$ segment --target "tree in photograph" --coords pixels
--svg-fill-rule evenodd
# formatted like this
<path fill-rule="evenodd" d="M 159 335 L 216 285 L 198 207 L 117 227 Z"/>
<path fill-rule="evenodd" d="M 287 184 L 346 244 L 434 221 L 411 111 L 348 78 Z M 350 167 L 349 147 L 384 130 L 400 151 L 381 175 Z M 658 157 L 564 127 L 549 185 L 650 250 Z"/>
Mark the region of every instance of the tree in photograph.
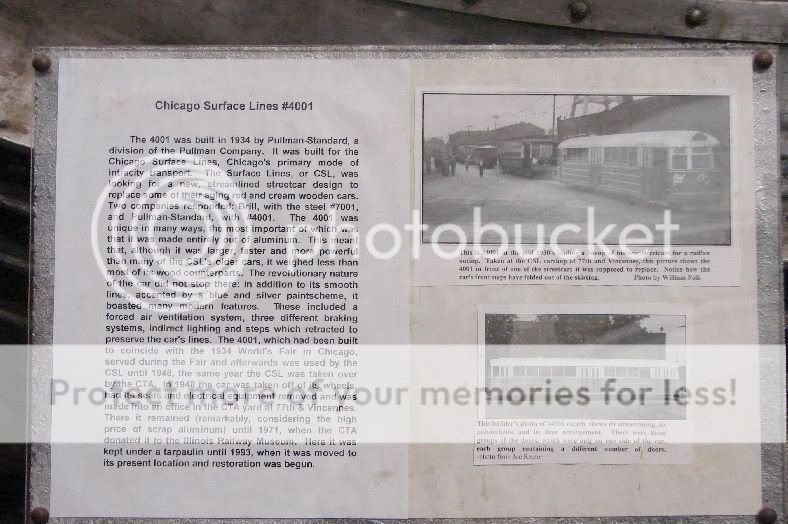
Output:
<path fill-rule="evenodd" d="M 648 331 L 640 325 L 640 321 L 649 315 L 612 315 L 558 315 L 554 325 L 555 334 L 559 341 L 566 344 L 577 344 L 592 343 L 596 344 L 615 343 L 623 339 L 632 340 L 648 335 Z"/>
<path fill-rule="evenodd" d="M 502 345 L 511 343 L 514 327 L 514 323 L 517 319 L 517 315 L 511 314 L 489 314 L 485 316 L 485 343 L 492 345 Z"/>

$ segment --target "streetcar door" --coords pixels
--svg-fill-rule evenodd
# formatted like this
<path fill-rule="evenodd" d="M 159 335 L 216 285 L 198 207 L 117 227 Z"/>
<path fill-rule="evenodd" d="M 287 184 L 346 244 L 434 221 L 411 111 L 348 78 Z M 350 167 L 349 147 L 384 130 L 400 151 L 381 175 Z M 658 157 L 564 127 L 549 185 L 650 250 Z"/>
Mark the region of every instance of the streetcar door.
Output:
<path fill-rule="evenodd" d="M 532 160 L 532 144 L 523 144 L 523 148 L 522 169 L 523 174 L 530 174 L 531 170 Z"/>
<path fill-rule="evenodd" d="M 653 175 L 654 179 L 652 185 L 653 191 L 651 198 L 655 200 L 663 201 L 667 199 L 667 193 L 669 181 L 668 179 L 669 173 L 669 150 L 666 148 L 653 148 L 652 150 L 654 171 L 653 169 Z"/>

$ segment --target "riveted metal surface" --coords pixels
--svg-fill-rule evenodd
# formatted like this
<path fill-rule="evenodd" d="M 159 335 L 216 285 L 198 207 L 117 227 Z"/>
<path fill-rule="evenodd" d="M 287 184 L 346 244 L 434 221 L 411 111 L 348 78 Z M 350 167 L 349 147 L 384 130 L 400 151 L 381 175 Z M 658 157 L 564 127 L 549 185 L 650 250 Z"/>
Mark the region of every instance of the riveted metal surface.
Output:
<path fill-rule="evenodd" d="M 51 60 L 46 54 L 38 53 L 33 56 L 32 63 L 33 68 L 39 73 L 43 73 L 48 72 L 51 66 Z"/>
<path fill-rule="evenodd" d="M 582 26 L 588 29 L 632 33 L 641 35 L 668 36 L 730 41 L 785 43 L 788 15 L 788 3 L 775 1 L 707 0 L 702 2 L 667 0 L 595 0 L 592 6 L 594 15 L 589 17 Z M 470 12 L 487 16 L 540 24 L 566 26 L 571 23 L 564 11 L 564 3 L 551 0 L 483 0 L 469 6 L 461 0 L 400 0 L 408 3 L 461 12 Z"/>
<path fill-rule="evenodd" d="M 702 8 L 695 6 L 688 8 L 685 14 L 685 22 L 687 26 L 692 27 L 697 27 L 703 24 L 708 20 L 708 16 L 706 12 Z"/>
<path fill-rule="evenodd" d="M 27 145 L 31 144 L 34 69 L 31 65 L 33 47 L 71 45 L 99 46 L 109 45 L 325 45 L 536 44 L 572 44 L 657 43 L 657 38 L 542 26 L 435 9 L 389 0 L 208 0 L 197 2 L 190 0 L 135 0 L 106 0 L 101 2 L 28 0 L 4 0 L 0 5 L 0 119 L 8 120 L 8 126 L 0 129 L 0 137 Z M 457 0 L 463 7 L 472 6 L 480 2 Z M 562 15 L 568 19 L 567 4 L 560 3 Z"/>
<path fill-rule="evenodd" d="M 589 8 L 588 4 L 582 0 L 577 0 L 572 2 L 569 6 L 569 10 L 570 16 L 573 22 L 579 22 L 583 20 L 588 16 Z"/>
<path fill-rule="evenodd" d="M 752 55 L 752 48 L 741 46 L 642 45 L 635 47 L 504 47 L 486 46 L 360 47 L 178 48 L 121 48 L 113 49 L 55 48 L 43 50 L 52 57 L 52 74 L 39 76 L 36 80 L 36 135 L 33 207 L 36 218 L 34 224 L 33 261 L 32 343 L 44 345 L 52 343 L 54 267 L 55 177 L 57 104 L 57 62 L 62 57 L 165 58 L 255 58 L 288 57 L 358 58 L 383 57 L 442 58 L 471 56 L 475 58 L 590 56 L 709 56 Z M 753 71 L 753 89 L 757 111 L 754 125 L 757 226 L 758 292 L 758 314 L 761 344 L 779 344 L 783 343 L 781 268 L 779 225 L 779 181 L 777 163 L 779 157 L 777 135 L 778 115 L 775 67 L 762 71 Z M 44 348 L 31 353 L 31 432 L 45 437 L 50 428 L 49 381 L 52 371 L 51 353 Z M 783 510 L 783 444 L 762 445 L 762 491 L 765 505 Z M 30 450 L 29 507 L 48 507 L 50 483 L 50 450 L 47 444 L 33 444 Z M 703 523 L 754 522 L 755 515 L 734 516 L 620 517 L 549 519 L 558 524 L 598 523 L 603 524 L 684 522 Z M 762 391 L 784 387 L 782 357 L 769 354 L 762 360 Z M 784 424 L 784 403 L 777 405 L 762 405 L 762 431 L 774 431 Z M 124 518 L 112 520 L 119 523 L 178 522 L 174 520 Z M 545 519 L 522 518 L 518 519 L 494 519 L 495 523 L 506 524 L 517 522 L 536 523 Z M 89 523 L 96 519 L 55 518 L 51 521 L 59 523 Z M 236 519 L 239 524 L 248 522 L 273 523 L 282 519 Z M 289 522 L 323 522 L 316 519 L 288 519 Z M 211 519 L 189 519 L 189 523 L 213 523 Z M 339 522 L 355 522 L 359 519 L 338 519 Z M 427 522 L 414 519 L 406 522 Z"/>
<path fill-rule="evenodd" d="M 685 11 L 698 5 L 694 2 L 678 0 L 598 0 L 586 3 L 586 16 L 575 18 L 567 2 L 552 0 L 330 0 L 207 0 L 203 2 L 141 0 L 131 3 L 120 0 L 110 0 L 89 4 L 80 1 L 6 0 L 0 4 L 0 119 L 8 122 L 0 131 L 0 137 L 26 145 L 31 145 L 32 87 L 35 70 L 31 68 L 32 48 L 39 46 L 70 45 L 307 45 L 335 44 L 358 45 L 521 44 L 586 44 L 607 45 L 622 43 L 659 44 L 667 36 L 725 40 L 785 42 L 788 3 L 752 0 L 704 0 L 701 7 L 709 13 L 708 23 L 690 28 L 685 23 Z"/>
<path fill-rule="evenodd" d="M 753 58 L 754 63 L 754 67 L 761 70 L 768 69 L 773 63 L 773 57 L 771 53 L 765 50 L 761 50 L 756 53 Z"/>
<path fill-rule="evenodd" d="M 49 512 L 46 508 L 38 507 L 33 509 L 30 513 L 30 517 L 34 524 L 46 524 L 49 520 Z"/>

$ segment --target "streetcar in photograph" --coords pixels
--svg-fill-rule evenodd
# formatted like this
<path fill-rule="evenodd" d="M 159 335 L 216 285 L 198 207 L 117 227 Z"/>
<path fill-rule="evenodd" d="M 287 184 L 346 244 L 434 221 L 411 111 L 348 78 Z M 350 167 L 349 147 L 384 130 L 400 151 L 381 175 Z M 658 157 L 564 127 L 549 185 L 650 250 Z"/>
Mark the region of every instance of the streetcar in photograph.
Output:
<path fill-rule="evenodd" d="M 619 387 L 648 390 L 657 395 L 663 394 L 667 385 L 670 391 L 684 382 L 684 374 L 677 362 L 659 359 L 604 359 L 600 358 L 502 357 L 489 360 L 486 388 L 499 388 L 505 391 L 517 388 L 527 390 L 532 387 L 545 387 L 546 383 L 556 388 L 563 387 L 574 389 L 585 387 L 592 397 L 601 394 L 606 385 L 614 384 Z"/>
<path fill-rule="evenodd" d="M 457 146 L 457 160 L 462 163 L 470 162 L 472 157 L 473 151 L 476 146 L 470 145 Z"/>
<path fill-rule="evenodd" d="M 646 201 L 662 203 L 681 202 L 697 203 L 704 201 L 720 203 L 728 189 L 728 171 L 721 168 L 723 157 L 720 152 L 720 142 L 713 136 L 704 132 L 688 130 L 674 130 L 602 135 L 593 135 L 570 138 L 563 141 L 558 145 L 559 154 L 558 177 L 562 183 L 591 187 L 607 191 L 633 196 Z"/>
<path fill-rule="evenodd" d="M 532 177 L 544 175 L 552 172 L 557 163 L 557 141 L 549 138 L 529 138 L 531 139 L 512 140 L 504 142 L 499 149 L 499 163 L 504 172 L 521 176 Z"/>
<path fill-rule="evenodd" d="M 483 146 L 478 146 L 474 148 L 471 158 L 473 164 L 478 165 L 483 165 L 484 168 L 491 168 L 495 167 L 498 161 L 498 147 L 493 145 L 485 145 Z"/>

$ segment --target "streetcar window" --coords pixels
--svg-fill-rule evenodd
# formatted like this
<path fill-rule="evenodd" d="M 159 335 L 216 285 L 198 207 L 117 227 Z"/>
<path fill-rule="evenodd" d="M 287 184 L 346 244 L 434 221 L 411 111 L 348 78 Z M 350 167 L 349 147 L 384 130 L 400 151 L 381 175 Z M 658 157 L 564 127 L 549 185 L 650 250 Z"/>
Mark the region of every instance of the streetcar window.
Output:
<path fill-rule="evenodd" d="M 638 377 L 639 375 L 639 368 L 635 367 L 632 367 L 628 368 L 628 376 L 631 377 Z"/>
<path fill-rule="evenodd" d="M 521 157 L 523 154 L 523 150 L 524 146 L 522 144 L 514 143 L 504 144 L 501 151 L 502 156 L 511 157 Z"/>
<path fill-rule="evenodd" d="M 500 376 L 499 373 L 499 367 L 497 366 L 492 366 L 492 375 L 493 377 L 497 377 Z"/>
<path fill-rule="evenodd" d="M 711 147 L 707 146 L 697 147 L 692 148 L 691 163 L 693 169 L 707 169 L 712 167 L 712 154 Z"/>
<path fill-rule="evenodd" d="M 638 147 L 623 147 L 621 154 L 621 163 L 625 165 L 632 166 L 638 166 Z"/>
<path fill-rule="evenodd" d="M 609 164 L 631 166 L 635 166 L 639 165 L 638 154 L 638 147 L 606 147 L 604 150 L 604 163 Z"/>
<path fill-rule="evenodd" d="M 653 167 L 654 163 L 653 153 L 653 149 L 649 148 L 642 148 L 642 167 Z"/>
<path fill-rule="evenodd" d="M 525 366 L 514 366 L 513 369 L 513 376 L 516 377 L 521 377 L 525 376 Z"/>
<path fill-rule="evenodd" d="M 671 165 L 671 169 L 681 170 L 682 169 L 688 169 L 688 165 L 687 148 L 672 148 Z"/>
<path fill-rule="evenodd" d="M 615 368 L 613 367 L 605 367 L 604 370 L 604 376 L 607 377 L 614 377 L 615 375 Z"/>
<path fill-rule="evenodd" d="M 569 148 L 564 150 L 564 160 L 568 162 L 582 163 L 587 162 L 588 156 L 588 149 L 584 148 Z"/>
<path fill-rule="evenodd" d="M 601 164 L 603 161 L 603 148 L 596 147 L 589 149 L 589 162 L 592 164 Z"/>
<path fill-rule="evenodd" d="M 550 366 L 539 366 L 539 376 L 550 376 L 551 368 Z"/>
<path fill-rule="evenodd" d="M 561 366 L 553 366 L 552 369 L 552 376 L 558 377 L 563 376 L 563 367 Z"/>
<path fill-rule="evenodd" d="M 539 144 L 532 147 L 532 157 L 540 159 L 546 159 L 551 157 L 553 152 L 553 144 Z"/>
<path fill-rule="evenodd" d="M 563 375 L 568 377 L 572 377 L 576 376 L 576 367 L 574 366 L 564 366 L 563 369 Z"/>
<path fill-rule="evenodd" d="M 650 378 L 650 372 L 649 368 L 641 368 L 640 371 L 640 378 Z"/>
<path fill-rule="evenodd" d="M 538 376 L 538 368 L 533 366 L 528 366 L 526 370 L 526 375 L 529 376 Z"/>

